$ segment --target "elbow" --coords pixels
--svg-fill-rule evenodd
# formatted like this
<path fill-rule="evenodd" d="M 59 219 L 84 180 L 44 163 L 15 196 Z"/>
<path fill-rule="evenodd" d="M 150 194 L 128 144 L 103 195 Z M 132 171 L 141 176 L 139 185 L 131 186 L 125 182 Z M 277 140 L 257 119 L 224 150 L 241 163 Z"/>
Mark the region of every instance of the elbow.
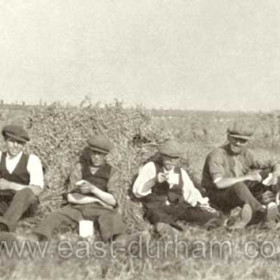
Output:
<path fill-rule="evenodd" d="M 221 189 L 221 185 L 219 184 L 215 184 L 216 189 Z"/>
<path fill-rule="evenodd" d="M 76 202 L 75 201 L 73 197 L 72 194 L 68 194 L 67 197 L 67 201 L 70 203 Z"/>
<path fill-rule="evenodd" d="M 217 189 L 222 189 L 223 188 L 223 184 L 219 182 L 217 182 L 214 184 Z"/>
<path fill-rule="evenodd" d="M 216 188 L 218 189 L 222 189 L 223 187 L 223 182 L 222 178 L 217 178 L 217 179 L 213 181 L 215 182 L 213 182 Z"/>

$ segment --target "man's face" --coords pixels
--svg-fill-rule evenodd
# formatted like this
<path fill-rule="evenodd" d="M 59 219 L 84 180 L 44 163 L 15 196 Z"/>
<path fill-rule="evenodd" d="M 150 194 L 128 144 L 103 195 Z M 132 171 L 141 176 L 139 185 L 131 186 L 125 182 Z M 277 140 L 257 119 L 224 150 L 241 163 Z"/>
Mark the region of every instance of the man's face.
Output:
<path fill-rule="evenodd" d="M 248 143 L 248 140 L 240 138 L 233 137 L 229 135 L 228 134 L 229 145 L 230 149 L 233 154 L 240 154 L 246 147 Z"/>
<path fill-rule="evenodd" d="M 163 162 L 163 166 L 166 170 L 170 170 L 174 167 L 178 165 L 179 161 L 179 157 L 171 157 L 167 155 L 162 155 Z"/>
<path fill-rule="evenodd" d="M 91 161 L 93 166 L 98 167 L 104 164 L 105 162 L 106 154 L 98 152 L 99 151 L 93 151 L 92 149 L 91 154 Z"/>
<path fill-rule="evenodd" d="M 25 143 L 11 138 L 10 137 L 6 137 L 5 140 L 5 142 L 8 154 L 12 157 L 14 157 L 18 155 L 19 153 L 23 151 L 23 148 Z"/>

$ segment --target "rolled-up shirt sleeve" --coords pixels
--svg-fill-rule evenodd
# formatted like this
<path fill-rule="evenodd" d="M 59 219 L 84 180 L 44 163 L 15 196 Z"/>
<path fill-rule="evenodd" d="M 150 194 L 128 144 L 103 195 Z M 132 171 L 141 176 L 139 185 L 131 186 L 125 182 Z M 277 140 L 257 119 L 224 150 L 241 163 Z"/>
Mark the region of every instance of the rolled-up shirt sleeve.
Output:
<path fill-rule="evenodd" d="M 149 162 L 143 166 L 139 171 L 138 177 L 136 179 L 133 185 L 133 192 L 136 197 L 139 198 L 146 196 L 151 193 L 151 188 L 155 185 L 156 181 L 156 170 L 155 166 L 153 162 Z"/>
<path fill-rule="evenodd" d="M 77 185 L 75 184 L 79 181 L 82 180 L 82 167 L 81 163 L 76 163 L 72 165 L 69 178 L 69 182 L 67 191 L 70 192 L 71 192 L 78 189 Z"/>
<path fill-rule="evenodd" d="M 29 154 L 29 158 L 27 166 L 27 171 L 29 172 L 30 176 L 30 180 L 29 185 L 33 185 L 41 187 L 43 190 L 44 186 L 44 178 L 42 164 L 39 158 L 35 155 L 31 154 L 30 156 Z"/>
<path fill-rule="evenodd" d="M 120 177 L 120 175 L 117 169 L 112 167 L 110 174 L 110 177 L 108 181 L 107 186 L 108 193 L 112 194 L 114 197 L 114 198 L 118 200 L 119 199 L 120 191 L 117 191 L 117 183 Z"/>
<path fill-rule="evenodd" d="M 227 177 L 226 174 L 224 158 L 220 151 L 218 150 L 210 154 L 210 155 L 207 160 L 208 162 L 209 173 L 212 179 L 212 182 L 215 183 L 220 179 L 226 177 Z"/>
<path fill-rule="evenodd" d="M 198 203 L 203 204 L 207 204 L 208 202 L 208 198 L 206 197 L 202 197 L 201 193 L 199 191 L 194 185 L 187 173 L 184 169 L 181 169 L 183 184 L 183 194 L 185 201 L 186 201 L 193 206 L 196 206 L 197 204 Z"/>

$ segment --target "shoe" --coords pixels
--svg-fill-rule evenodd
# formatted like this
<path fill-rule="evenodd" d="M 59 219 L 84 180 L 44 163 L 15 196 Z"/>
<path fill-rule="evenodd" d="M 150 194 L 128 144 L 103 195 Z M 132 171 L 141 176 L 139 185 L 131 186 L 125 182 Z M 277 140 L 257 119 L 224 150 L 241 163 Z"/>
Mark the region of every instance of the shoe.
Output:
<path fill-rule="evenodd" d="M 116 237 L 113 242 L 115 246 L 120 247 L 126 248 L 130 245 L 134 243 L 140 243 L 151 238 L 149 236 L 150 234 L 146 231 L 142 231 L 144 232 L 138 232 L 130 234 L 121 234 Z"/>
<path fill-rule="evenodd" d="M 9 232 L 9 229 L 7 225 L 3 223 L 0 223 L 0 232 Z"/>
<path fill-rule="evenodd" d="M 279 218 L 280 214 L 278 210 L 277 204 L 274 202 L 272 202 L 267 205 L 267 215 L 266 220 L 269 222 L 278 222 L 280 217 Z"/>
<path fill-rule="evenodd" d="M 33 233 L 21 234 L 16 236 L 18 237 L 16 237 L 18 241 L 26 241 L 37 242 L 46 241 L 47 239 L 44 235 L 37 233 L 31 232 Z"/>
<path fill-rule="evenodd" d="M 161 238 L 162 237 L 170 237 L 174 238 L 179 232 L 179 230 L 172 226 L 168 224 L 162 223 L 160 222 L 155 225 L 155 231 L 156 235 Z"/>
<path fill-rule="evenodd" d="M 224 220 L 224 226 L 227 227 L 231 227 L 239 220 L 240 220 L 242 208 L 238 206 L 239 207 L 236 207 L 231 210 L 229 215 L 227 219 L 226 217 Z"/>
<path fill-rule="evenodd" d="M 244 204 L 244 205 L 241 212 L 241 220 L 245 225 L 246 226 L 252 219 L 253 215 L 253 211 L 250 205 L 248 204 Z"/>
<path fill-rule="evenodd" d="M 13 246 L 14 243 L 18 241 L 17 240 L 14 234 L 10 232 L 0 232 L 0 251 L 4 250 L 6 248 L 7 250 L 7 246 L 9 247 Z"/>
<path fill-rule="evenodd" d="M 231 230 L 235 230 L 244 229 L 251 221 L 253 217 L 253 211 L 250 205 L 245 203 L 240 213 L 239 217 L 231 217 L 225 221 L 225 227 L 226 227 Z"/>
<path fill-rule="evenodd" d="M 3 216 L 0 216 L 0 232 L 9 232 L 10 230 L 8 224 L 6 220 Z"/>
<path fill-rule="evenodd" d="M 204 225 L 204 228 L 208 231 L 218 228 L 221 226 L 222 226 L 222 219 L 220 218 L 214 218 L 210 220 Z"/>

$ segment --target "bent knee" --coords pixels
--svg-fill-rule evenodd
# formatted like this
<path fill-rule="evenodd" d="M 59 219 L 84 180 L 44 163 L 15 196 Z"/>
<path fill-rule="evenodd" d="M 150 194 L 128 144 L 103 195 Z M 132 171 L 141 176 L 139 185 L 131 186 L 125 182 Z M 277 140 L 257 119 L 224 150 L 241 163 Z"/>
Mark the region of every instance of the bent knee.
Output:
<path fill-rule="evenodd" d="M 34 194 L 31 189 L 27 188 L 23 189 L 17 192 L 15 196 L 19 196 L 22 199 L 30 201 L 30 202 L 37 201 L 37 199 L 35 195 Z"/>

